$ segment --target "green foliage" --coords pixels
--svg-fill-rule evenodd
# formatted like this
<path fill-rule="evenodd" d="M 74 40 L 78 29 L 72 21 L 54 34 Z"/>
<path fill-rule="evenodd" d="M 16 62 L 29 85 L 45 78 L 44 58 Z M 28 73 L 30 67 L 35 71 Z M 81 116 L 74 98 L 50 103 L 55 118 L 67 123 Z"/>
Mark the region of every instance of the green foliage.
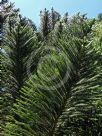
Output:
<path fill-rule="evenodd" d="M 37 34 L 33 31 L 35 30 L 32 26 L 32 22 L 26 19 L 19 16 L 17 22 L 12 25 L 5 30 L 5 35 L 3 43 L 4 47 L 4 52 L 1 56 L 2 61 L 1 68 L 3 72 L 2 77 L 3 80 L 2 85 L 2 90 L 0 100 L 0 110 L 2 119 L 0 123 L 2 124 L 0 128 L 1 132 L 0 134 L 6 136 L 74 136 L 101 136 L 102 120 L 102 53 L 102 27 L 101 22 L 93 20 L 89 20 L 83 15 L 77 14 L 70 18 L 69 18 L 67 13 L 62 20 L 58 21 L 59 14 L 52 9 L 51 13 L 45 10 L 42 14 L 42 28 L 43 36 L 48 38 L 46 40 L 40 41 L 40 37 L 40 33 Z M 12 103 L 12 95 L 15 99 L 14 103 Z M 50 14 L 51 18 L 48 18 Z M 54 16 L 56 13 L 56 17 Z M 13 108 L 11 108 L 13 104 Z M 5 108 L 7 105 L 7 109 Z"/>
<path fill-rule="evenodd" d="M 57 127 L 55 133 L 56 136 L 65 135 L 69 135 L 84 136 L 88 135 L 93 136 L 97 136 L 101 135 L 102 119 L 102 109 L 101 104 L 99 104 L 102 100 L 102 61 L 100 60 L 102 57 L 102 55 L 97 52 L 99 51 L 95 51 L 92 45 L 93 45 L 93 42 L 91 46 L 91 44 L 88 44 L 85 48 L 81 58 L 81 61 L 79 69 L 79 74 L 78 72 L 79 77 L 79 81 L 73 86 L 72 86 L 69 97 L 66 103 L 65 108 L 63 111 L 61 116 L 60 117 L 56 126 Z"/>
<path fill-rule="evenodd" d="M 62 108 L 64 101 L 66 98 L 68 92 L 70 92 L 66 89 L 69 88 L 70 84 L 68 83 L 71 79 L 71 75 L 75 75 L 73 74 L 75 73 L 73 64 L 70 59 L 70 54 L 69 57 L 64 52 L 60 52 L 56 53 L 56 51 L 54 47 L 53 46 L 51 51 L 49 55 L 48 53 L 41 61 L 38 67 L 37 75 L 33 75 L 31 78 L 22 89 L 21 92 L 22 93 L 21 98 L 17 100 L 17 102 L 14 106 L 13 113 L 17 117 L 10 121 L 16 122 L 14 123 L 7 123 L 7 127 L 6 131 L 7 131 L 5 135 L 17 135 L 18 133 L 21 135 L 28 135 L 28 133 L 26 132 L 25 134 L 25 130 L 29 130 L 28 131 L 30 134 L 29 135 L 41 135 L 43 136 L 48 135 L 53 132 L 52 131 L 54 127 L 56 120 L 58 117 Z M 72 48 L 70 45 L 68 49 L 70 52 Z M 63 40 L 63 45 L 59 43 L 60 45 L 64 46 L 64 42 Z M 63 75 L 66 70 L 65 77 Z M 64 84 L 67 82 L 67 83 L 66 87 Z M 76 52 L 76 50 L 78 49 L 74 48 Z M 73 57 L 75 57 L 76 58 L 77 57 L 73 55 Z M 74 55 L 74 51 L 73 49 L 73 53 Z M 71 45 L 74 46 L 74 45 L 75 44 Z M 53 66 L 52 64 L 53 61 Z"/>
<path fill-rule="evenodd" d="M 7 118 L 10 113 L 11 109 L 12 101 L 12 97 L 9 92 L 9 91 L 6 90 L 2 92 L 0 90 L 0 136 L 4 136 L 3 129 L 3 127 L 7 124 L 5 124 L 8 120 L 8 118 Z"/>
<path fill-rule="evenodd" d="M 31 28 L 33 27 L 27 23 L 26 24 L 22 24 L 22 19 L 18 19 L 16 23 L 13 23 L 11 26 L 8 22 L 8 26 L 10 26 L 11 27 L 6 27 L 5 32 L 2 43 L 1 57 L 0 55 L 1 61 L 1 72 L 0 70 L 1 78 L 1 84 L 2 84 L 0 92 L 1 101 L 0 102 L 0 106 L 2 107 L 1 112 L 1 125 L 3 125 L 5 121 L 6 120 L 2 117 L 4 116 L 6 119 L 8 114 L 9 115 L 11 111 L 12 105 L 16 98 L 19 97 L 20 93 L 19 91 L 24 82 L 29 78 L 32 72 L 36 72 L 38 57 L 36 51 L 39 48 L 40 44 L 34 31 L 35 30 Z M 10 95 L 10 99 L 9 97 L 5 97 L 7 93 L 8 94 Z M 5 107 L 3 111 L 3 108 L 6 106 L 7 114 L 5 111 Z M 7 102 L 8 100 L 8 104 Z M 9 103 L 9 107 L 8 105 Z"/>
<path fill-rule="evenodd" d="M 27 25 L 25 26 L 23 26 L 18 22 L 13 28 L 9 29 L 7 29 L 4 39 L 3 43 L 5 52 L 4 55 L 6 56 L 7 60 L 6 65 L 8 68 L 9 74 L 10 72 L 8 79 L 9 77 L 9 82 L 11 82 L 10 87 L 11 91 L 12 89 L 15 97 L 15 92 L 17 96 L 17 92 L 16 92 L 22 85 L 25 79 L 26 78 L 28 77 L 27 73 L 27 69 L 26 66 L 28 61 L 31 56 L 30 56 L 38 47 L 37 42 L 37 38 L 32 29 L 32 28 Z"/>
<path fill-rule="evenodd" d="M 80 66 L 79 69 L 78 75 L 79 81 L 75 83 L 75 85 L 71 87 L 71 89 L 69 97 L 65 105 L 65 107 L 61 115 L 58 120 L 55 131 L 55 136 L 65 135 L 69 135 L 74 136 L 72 135 L 78 136 L 76 135 L 84 136 L 88 135 L 93 136 L 97 136 L 101 135 L 102 121 L 102 77 L 102 39 L 100 42 L 101 37 L 101 33 L 102 31 L 101 26 L 102 26 L 100 22 L 100 24 L 96 23 L 93 28 L 92 32 L 91 33 L 91 38 L 89 42 L 90 43 L 86 45 L 82 53 Z"/>

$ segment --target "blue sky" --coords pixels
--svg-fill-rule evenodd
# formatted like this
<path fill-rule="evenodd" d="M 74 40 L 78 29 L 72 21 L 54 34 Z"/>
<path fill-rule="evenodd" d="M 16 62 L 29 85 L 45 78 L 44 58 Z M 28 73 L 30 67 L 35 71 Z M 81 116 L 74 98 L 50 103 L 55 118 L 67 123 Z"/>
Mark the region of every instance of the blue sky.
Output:
<path fill-rule="evenodd" d="M 10 0 L 10 2 L 15 2 L 15 6 L 16 8 L 20 8 L 20 11 L 22 15 L 28 17 L 33 20 L 34 23 L 38 26 L 37 24 L 39 24 L 39 14 L 40 10 L 44 9 L 45 8 L 49 9 L 50 11 L 51 7 L 52 7 L 62 15 L 66 12 L 67 12 L 71 15 L 76 13 L 80 11 L 82 13 L 87 13 L 88 15 L 88 17 L 97 17 L 98 12 L 99 13 L 102 13 L 102 0 Z"/>

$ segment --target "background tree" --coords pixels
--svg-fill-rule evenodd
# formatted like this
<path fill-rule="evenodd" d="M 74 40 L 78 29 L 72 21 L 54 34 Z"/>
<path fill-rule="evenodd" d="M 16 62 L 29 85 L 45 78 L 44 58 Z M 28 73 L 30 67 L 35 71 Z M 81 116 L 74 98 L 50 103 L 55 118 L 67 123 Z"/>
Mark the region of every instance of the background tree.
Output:
<path fill-rule="evenodd" d="M 98 20 L 101 21 L 102 21 L 102 13 L 98 14 Z"/>
<path fill-rule="evenodd" d="M 47 36 L 50 31 L 51 33 L 51 30 L 53 30 L 56 23 L 56 22 L 60 20 L 60 14 L 58 12 L 54 11 L 53 7 L 51 10 L 51 11 L 50 13 L 47 9 L 46 11 L 46 7 L 45 10 L 40 12 L 40 30 L 43 37 L 46 37 Z"/>

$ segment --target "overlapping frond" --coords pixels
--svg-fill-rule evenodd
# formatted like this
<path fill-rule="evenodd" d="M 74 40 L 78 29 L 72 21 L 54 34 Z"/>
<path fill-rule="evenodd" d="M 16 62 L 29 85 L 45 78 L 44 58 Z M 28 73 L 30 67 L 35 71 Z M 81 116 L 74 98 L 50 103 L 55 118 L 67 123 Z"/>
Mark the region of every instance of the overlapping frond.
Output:
<path fill-rule="evenodd" d="M 29 82 L 22 88 L 21 93 L 22 93 L 21 98 L 18 102 L 14 107 L 14 113 L 16 117 L 16 123 L 14 118 L 15 126 L 11 123 L 10 125 L 8 122 L 7 127 L 12 126 L 8 129 L 8 134 L 12 134 L 16 135 L 16 133 L 18 134 L 15 129 L 11 133 L 11 130 L 9 132 L 9 129 L 10 129 L 14 128 L 12 127 L 21 127 L 21 129 L 20 133 L 27 135 L 29 134 L 25 134 L 23 130 L 24 129 L 25 131 L 25 129 L 29 131 L 30 129 L 32 130 L 30 135 L 48 135 L 51 133 L 55 126 L 55 124 L 60 113 L 63 107 L 63 105 L 66 99 L 69 92 L 68 88 L 70 88 L 70 83 L 72 79 L 76 72 L 76 66 L 74 66 L 74 62 L 72 61 L 72 57 L 73 55 L 73 60 L 77 58 L 78 60 L 78 50 L 73 41 L 71 45 L 70 45 L 70 41 L 69 43 L 67 43 L 69 46 L 66 46 L 67 50 L 67 52 L 65 52 L 65 47 L 66 43 L 64 41 L 60 39 L 58 46 L 60 45 L 61 46 L 63 50 L 61 52 L 61 48 L 55 48 L 54 46 L 48 47 L 46 46 L 42 53 L 47 52 L 48 52 L 40 61 L 37 71 L 37 75 L 33 75 Z M 27 124 L 27 129 L 25 124 Z"/>
<path fill-rule="evenodd" d="M 96 136 L 101 135 L 102 121 L 102 103 L 101 105 L 102 99 L 102 55 L 97 52 L 101 50 L 95 51 L 93 47 L 93 42 L 85 46 L 80 65 L 79 74 L 78 72 L 79 80 L 71 89 L 69 97 L 66 103 L 65 108 L 62 113 L 62 114 L 59 119 L 56 127 L 55 134 L 53 134 L 57 136 L 64 135 L 78 135 L 82 136 L 89 135 Z M 101 58 L 101 62 L 100 60 Z"/>

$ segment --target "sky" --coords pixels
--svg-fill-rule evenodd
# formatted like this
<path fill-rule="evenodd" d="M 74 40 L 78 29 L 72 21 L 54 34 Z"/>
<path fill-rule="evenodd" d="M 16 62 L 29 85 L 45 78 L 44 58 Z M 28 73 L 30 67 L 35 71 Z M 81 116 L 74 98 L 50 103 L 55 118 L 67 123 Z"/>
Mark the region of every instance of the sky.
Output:
<path fill-rule="evenodd" d="M 16 8 L 20 8 L 20 12 L 22 15 L 27 17 L 28 18 L 32 19 L 34 23 L 38 26 L 39 22 L 40 22 L 39 15 L 40 11 L 44 9 L 45 8 L 47 8 L 49 11 L 53 6 L 54 10 L 55 10 L 61 14 L 62 15 L 66 12 L 68 12 L 70 16 L 71 15 L 72 15 L 80 11 L 83 15 L 85 13 L 89 14 L 87 16 L 91 18 L 97 17 L 98 12 L 99 13 L 102 13 L 102 0 L 9 0 L 10 2 L 14 2 Z"/>

